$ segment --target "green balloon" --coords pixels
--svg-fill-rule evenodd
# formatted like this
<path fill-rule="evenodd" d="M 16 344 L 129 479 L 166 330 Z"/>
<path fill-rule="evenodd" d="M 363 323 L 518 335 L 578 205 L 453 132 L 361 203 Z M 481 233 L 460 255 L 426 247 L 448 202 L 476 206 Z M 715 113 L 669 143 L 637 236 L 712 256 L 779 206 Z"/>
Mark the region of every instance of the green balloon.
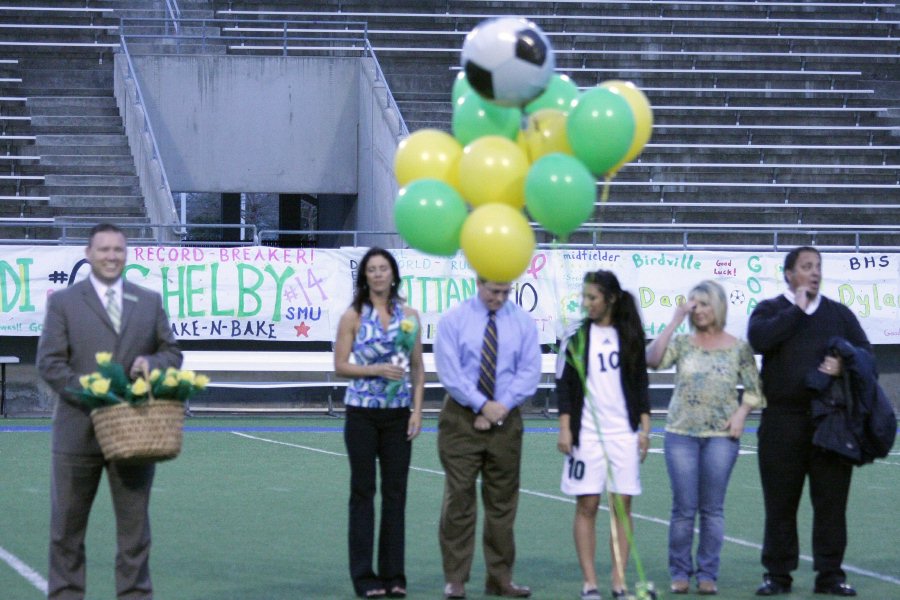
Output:
<path fill-rule="evenodd" d="M 454 104 L 452 119 L 452 131 L 454 136 L 463 146 L 480 137 L 488 135 L 499 135 L 515 141 L 521 124 L 522 114 L 521 109 L 502 107 L 482 99 L 475 91 L 469 91 L 461 96 Z"/>
<path fill-rule="evenodd" d="M 635 119 L 629 104 L 624 97 L 608 89 L 597 87 L 582 94 L 573 110 L 569 114 L 566 125 L 569 143 L 575 155 L 598 177 L 605 175 L 624 158 L 630 147 L 635 134 Z"/>
<path fill-rule="evenodd" d="M 596 195 L 596 180 L 584 165 L 575 157 L 560 153 L 552 153 L 542 157 L 532 165 L 526 177 L 525 188 L 526 207 L 533 218 L 543 227 L 563 239 L 587 220 L 593 212 Z"/>
<path fill-rule="evenodd" d="M 467 79 L 464 71 L 459 71 L 454 81 L 451 94 L 451 98 L 454 105 L 458 99 L 466 93 L 474 90 L 473 89 Z"/>
<path fill-rule="evenodd" d="M 525 113 L 530 114 L 539 110 L 547 108 L 552 108 L 567 113 L 571 112 L 574 105 L 579 96 L 579 88 L 567 75 L 554 74 L 544 91 L 534 100 L 525 106 Z"/>
<path fill-rule="evenodd" d="M 395 222 L 399 233 L 411 247 L 433 255 L 453 256 L 460 249 L 460 232 L 468 214 L 465 202 L 454 188 L 442 181 L 435 179 L 424 178 L 415 180 L 400 190 L 395 202 L 394 210 Z"/>

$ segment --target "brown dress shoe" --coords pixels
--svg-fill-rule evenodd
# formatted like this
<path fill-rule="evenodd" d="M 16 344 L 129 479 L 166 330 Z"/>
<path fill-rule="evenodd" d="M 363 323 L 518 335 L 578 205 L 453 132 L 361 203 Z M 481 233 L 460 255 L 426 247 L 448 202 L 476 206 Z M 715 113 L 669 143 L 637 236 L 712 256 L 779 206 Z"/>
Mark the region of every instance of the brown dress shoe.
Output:
<path fill-rule="evenodd" d="M 531 591 L 529 587 L 518 585 L 510 581 L 510 582 L 504 585 L 492 584 L 487 584 L 485 588 L 485 593 L 489 595 L 514 598 L 525 598 L 530 597 Z"/>
<path fill-rule="evenodd" d="M 466 598 L 464 584 L 453 582 L 446 582 L 444 589 L 444 598 L 448 600 L 462 600 Z"/>

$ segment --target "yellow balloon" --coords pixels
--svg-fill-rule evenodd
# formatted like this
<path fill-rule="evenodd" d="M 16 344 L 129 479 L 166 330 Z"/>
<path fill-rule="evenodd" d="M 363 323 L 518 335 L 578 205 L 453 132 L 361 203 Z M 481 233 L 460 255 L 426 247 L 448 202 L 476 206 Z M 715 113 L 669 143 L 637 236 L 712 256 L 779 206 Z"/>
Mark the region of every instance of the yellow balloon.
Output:
<path fill-rule="evenodd" d="M 425 178 L 438 179 L 458 189 L 458 165 L 462 152 L 462 147 L 456 139 L 448 133 L 434 129 L 423 129 L 415 132 L 399 143 L 394 160 L 395 175 L 401 188 L 414 180 Z"/>
<path fill-rule="evenodd" d="M 469 215 L 463 225 L 460 236 L 460 245 L 469 263 L 479 276 L 487 280 L 497 282 L 511 282 L 522 274 L 530 263 L 535 247 L 534 233 L 522 212 L 507 205 L 492 203 L 478 207 Z"/>
<path fill-rule="evenodd" d="M 521 132 L 521 138 L 520 146 L 524 145 L 529 159 L 533 163 L 546 154 L 561 153 L 573 155 L 566 131 L 566 123 L 567 115 L 562 110 L 546 108 L 534 112 L 527 117 L 526 126 Z"/>
<path fill-rule="evenodd" d="M 652 135 L 653 118 L 652 109 L 648 100 L 644 93 L 631 82 L 618 80 L 609 80 L 602 83 L 600 87 L 609 89 L 621 95 L 627 102 L 633 113 L 635 124 L 635 130 L 632 142 L 628 150 L 622 160 L 609 171 L 614 174 L 623 166 L 638 156 Z"/>
<path fill-rule="evenodd" d="M 525 153 L 516 143 L 502 136 L 483 136 L 473 141 L 464 148 L 459 163 L 459 190 L 465 199 L 474 207 L 492 203 L 502 203 L 518 209 L 524 208 L 524 182 L 530 165 Z"/>

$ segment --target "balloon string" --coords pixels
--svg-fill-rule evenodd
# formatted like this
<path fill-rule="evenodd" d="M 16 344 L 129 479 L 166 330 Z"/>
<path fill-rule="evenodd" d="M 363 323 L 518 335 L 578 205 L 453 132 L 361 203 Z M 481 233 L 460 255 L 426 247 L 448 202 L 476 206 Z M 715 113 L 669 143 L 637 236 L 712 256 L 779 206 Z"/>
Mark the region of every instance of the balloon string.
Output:
<path fill-rule="evenodd" d="M 610 183 L 615 174 L 607 174 L 604 179 L 604 183 L 601 194 L 601 205 L 606 203 L 608 201 L 609 197 Z"/>

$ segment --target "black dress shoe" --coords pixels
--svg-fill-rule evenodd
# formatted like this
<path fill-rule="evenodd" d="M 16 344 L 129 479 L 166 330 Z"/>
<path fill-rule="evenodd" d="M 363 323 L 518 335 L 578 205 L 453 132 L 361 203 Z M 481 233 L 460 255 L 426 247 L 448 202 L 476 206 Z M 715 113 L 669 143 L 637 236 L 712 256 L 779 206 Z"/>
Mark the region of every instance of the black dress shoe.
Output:
<path fill-rule="evenodd" d="M 835 583 L 828 585 L 816 585 L 814 589 L 814 593 L 819 594 L 826 594 L 838 596 L 849 597 L 856 596 L 857 594 L 856 590 L 851 586 L 843 581 L 839 583 Z"/>
<path fill-rule="evenodd" d="M 757 596 L 771 596 L 783 594 L 787 594 L 791 592 L 791 584 L 782 584 L 770 578 L 765 578 L 762 584 L 757 588 L 756 593 Z"/>

